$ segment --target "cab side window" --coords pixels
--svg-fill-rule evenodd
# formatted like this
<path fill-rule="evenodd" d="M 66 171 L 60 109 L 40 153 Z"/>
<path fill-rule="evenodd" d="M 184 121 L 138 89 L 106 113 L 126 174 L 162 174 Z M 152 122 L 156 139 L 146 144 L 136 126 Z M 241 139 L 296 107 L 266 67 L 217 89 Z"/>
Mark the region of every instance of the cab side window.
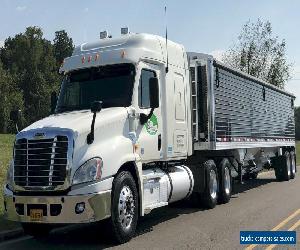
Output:
<path fill-rule="evenodd" d="M 152 77 L 156 77 L 156 76 L 155 72 L 150 70 L 144 69 L 142 69 L 141 74 L 139 86 L 139 95 L 138 99 L 139 107 L 142 108 L 150 108 L 150 100 L 149 83 L 149 79 Z"/>

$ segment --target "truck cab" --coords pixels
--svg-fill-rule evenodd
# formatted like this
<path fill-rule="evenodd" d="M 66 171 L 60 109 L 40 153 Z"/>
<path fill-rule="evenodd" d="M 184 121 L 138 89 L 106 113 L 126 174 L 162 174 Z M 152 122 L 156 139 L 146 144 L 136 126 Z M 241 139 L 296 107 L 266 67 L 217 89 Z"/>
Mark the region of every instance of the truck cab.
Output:
<path fill-rule="evenodd" d="M 140 215 L 144 215 L 147 204 L 143 199 L 143 187 L 142 166 L 153 163 L 184 159 L 191 153 L 192 145 L 189 108 L 186 103 L 190 103 L 188 60 L 183 46 L 169 41 L 167 47 L 164 39 L 158 36 L 146 34 L 125 34 L 118 38 L 104 38 L 92 43 L 86 43 L 76 47 L 71 57 L 65 59 L 60 71 L 64 75 L 54 114 L 34 123 L 17 134 L 14 149 L 14 156 L 9 171 L 8 182 L 5 188 L 5 209 L 7 218 L 21 222 L 26 230 L 32 234 L 42 232 L 41 227 L 53 223 L 86 223 L 101 220 L 111 216 L 114 204 L 112 191 L 115 177 L 122 172 L 129 174 L 135 183 L 135 196 L 139 195 L 138 203 L 126 206 L 122 211 L 138 209 Z M 130 190 L 123 198 L 124 204 L 133 198 L 134 191 Z M 95 102 L 102 107 L 91 112 L 91 105 Z M 130 220 L 125 223 L 126 230 Z M 153 107 L 153 95 L 156 103 Z M 154 171 L 153 175 L 160 175 Z M 151 184 L 149 190 L 153 192 Z"/>

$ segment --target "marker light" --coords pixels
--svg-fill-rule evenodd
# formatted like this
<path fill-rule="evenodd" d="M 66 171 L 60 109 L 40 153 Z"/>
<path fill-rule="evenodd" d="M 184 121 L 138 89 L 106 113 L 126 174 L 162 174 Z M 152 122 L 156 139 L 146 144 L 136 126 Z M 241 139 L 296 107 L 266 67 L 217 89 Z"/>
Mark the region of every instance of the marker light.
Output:
<path fill-rule="evenodd" d="M 88 62 L 91 62 L 92 56 L 89 56 L 88 58 Z"/>
<path fill-rule="evenodd" d="M 121 35 L 124 35 L 129 34 L 129 28 L 128 27 L 124 27 L 122 28 L 121 29 Z"/>
<path fill-rule="evenodd" d="M 101 32 L 100 33 L 100 39 L 103 39 L 108 38 L 108 32 L 107 31 L 103 31 Z"/>
<path fill-rule="evenodd" d="M 81 60 L 83 65 L 85 62 L 85 56 L 83 56 Z"/>

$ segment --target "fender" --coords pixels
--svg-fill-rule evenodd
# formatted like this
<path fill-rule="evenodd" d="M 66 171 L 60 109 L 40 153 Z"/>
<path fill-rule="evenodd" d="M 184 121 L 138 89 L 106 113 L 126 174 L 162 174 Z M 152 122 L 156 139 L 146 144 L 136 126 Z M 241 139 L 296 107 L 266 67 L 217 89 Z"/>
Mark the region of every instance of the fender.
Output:
<path fill-rule="evenodd" d="M 142 167 L 142 163 L 140 158 L 139 155 L 135 153 L 136 154 L 129 154 L 123 157 L 120 162 L 122 162 L 122 164 L 120 164 L 120 167 L 115 175 L 119 172 L 125 169 L 129 169 L 134 172 L 137 180 L 137 183 L 139 195 L 139 211 L 141 216 L 144 216 L 144 211 L 143 192 L 143 182 Z"/>

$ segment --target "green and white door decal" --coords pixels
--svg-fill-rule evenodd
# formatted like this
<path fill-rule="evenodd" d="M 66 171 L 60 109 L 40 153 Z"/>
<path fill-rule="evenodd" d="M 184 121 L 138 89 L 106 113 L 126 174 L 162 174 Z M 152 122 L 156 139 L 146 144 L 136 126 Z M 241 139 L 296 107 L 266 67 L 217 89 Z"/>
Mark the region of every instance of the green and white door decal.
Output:
<path fill-rule="evenodd" d="M 154 113 L 144 126 L 146 130 L 149 135 L 156 135 L 158 131 L 158 122 L 157 118 L 155 114 Z"/>

